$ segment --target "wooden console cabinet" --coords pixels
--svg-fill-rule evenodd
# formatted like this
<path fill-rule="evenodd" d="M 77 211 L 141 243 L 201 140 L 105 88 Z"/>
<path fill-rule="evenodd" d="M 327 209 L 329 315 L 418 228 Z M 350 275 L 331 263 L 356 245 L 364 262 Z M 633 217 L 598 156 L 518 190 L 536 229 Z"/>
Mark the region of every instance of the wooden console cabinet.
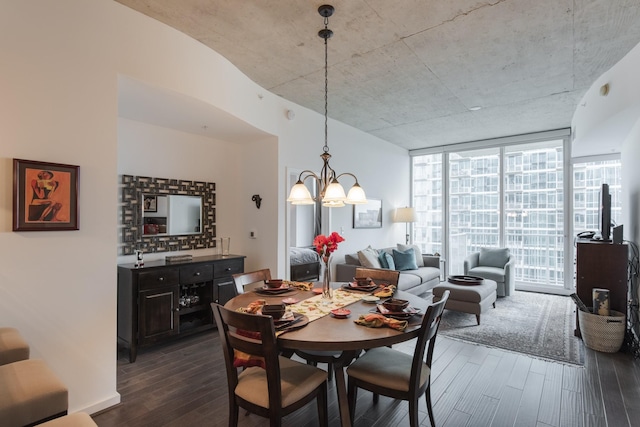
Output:
<path fill-rule="evenodd" d="M 215 327 L 210 305 L 211 302 L 225 303 L 236 295 L 232 275 L 244 271 L 244 255 L 195 257 L 190 262 L 168 263 L 163 260 L 146 262 L 143 266 L 137 267 L 133 264 L 118 265 L 118 343 L 129 350 L 129 361 L 134 362 L 137 356 L 138 347 L 149 345 L 179 336 L 183 336 Z"/>
<path fill-rule="evenodd" d="M 586 241 L 578 241 L 576 257 L 576 292 L 579 297 L 588 307 L 592 306 L 592 288 L 600 288 L 609 289 L 610 309 L 627 314 L 627 308 L 628 248 L 627 244 L 614 244 L 610 242 Z M 581 337 L 579 324 L 576 312 L 576 326 L 575 335 Z"/>

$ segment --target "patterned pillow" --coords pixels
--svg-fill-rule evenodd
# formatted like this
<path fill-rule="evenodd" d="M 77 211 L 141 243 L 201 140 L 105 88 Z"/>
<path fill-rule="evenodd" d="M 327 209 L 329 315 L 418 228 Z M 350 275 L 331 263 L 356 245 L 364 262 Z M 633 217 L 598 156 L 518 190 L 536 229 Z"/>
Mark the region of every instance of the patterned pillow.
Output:
<path fill-rule="evenodd" d="M 393 250 L 393 258 L 395 265 L 395 269 L 401 271 L 410 270 L 414 270 L 418 268 L 416 263 L 415 254 L 413 248 L 403 251 Z"/>

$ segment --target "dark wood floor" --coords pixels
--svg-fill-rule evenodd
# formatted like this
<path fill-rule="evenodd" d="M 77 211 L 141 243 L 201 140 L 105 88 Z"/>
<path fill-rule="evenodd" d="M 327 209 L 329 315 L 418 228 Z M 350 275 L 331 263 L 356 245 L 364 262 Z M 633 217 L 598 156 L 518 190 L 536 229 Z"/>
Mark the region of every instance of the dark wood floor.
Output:
<path fill-rule="evenodd" d="M 584 367 L 545 361 L 519 354 L 453 340 L 440 336 L 437 341 L 432 381 L 432 393 L 436 423 L 440 427 L 474 426 L 528 426 L 543 427 L 640 426 L 640 367 L 630 354 L 607 354 L 586 349 L 586 362 Z M 217 332 L 214 330 L 141 352 L 136 362 L 130 365 L 124 355 L 118 361 L 118 390 L 122 397 L 121 404 L 93 417 L 100 427 L 125 426 L 227 426 L 227 403 L 226 380 Z M 358 396 L 355 427 L 387 426 L 408 426 L 406 402 L 380 397 L 378 405 L 373 405 L 370 392 L 361 391 Z M 315 403 L 285 418 L 284 426 L 317 426 Z M 329 396 L 330 426 L 339 426 L 335 391 L 331 385 Z M 268 421 L 256 416 L 240 414 L 240 426 L 268 426 Z M 429 425 L 424 399 L 421 399 L 421 425 Z M 412 352 L 411 342 L 393 347 Z"/>

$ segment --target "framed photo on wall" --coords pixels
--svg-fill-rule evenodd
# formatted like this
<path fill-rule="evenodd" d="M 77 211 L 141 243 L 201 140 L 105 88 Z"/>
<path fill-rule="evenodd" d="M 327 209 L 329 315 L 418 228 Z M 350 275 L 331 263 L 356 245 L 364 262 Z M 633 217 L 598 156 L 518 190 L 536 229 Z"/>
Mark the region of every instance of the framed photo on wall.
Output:
<path fill-rule="evenodd" d="M 13 159 L 14 178 L 13 201 L 13 231 L 42 231 L 79 230 L 78 211 L 79 166 L 51 163 L 18 159 Z"/>
<path fill-rule="evenodd" d="M 367 204 L 353 204 L 353 228 L 382 228 L 382 201 L 375 199 L 368 199 Z"/>
<path fill-rule="evenodd" d="M 157 196 L 153 195 L 144 195 L 143 203 L 144 207 L 144 212 L 157 212 Z"/>

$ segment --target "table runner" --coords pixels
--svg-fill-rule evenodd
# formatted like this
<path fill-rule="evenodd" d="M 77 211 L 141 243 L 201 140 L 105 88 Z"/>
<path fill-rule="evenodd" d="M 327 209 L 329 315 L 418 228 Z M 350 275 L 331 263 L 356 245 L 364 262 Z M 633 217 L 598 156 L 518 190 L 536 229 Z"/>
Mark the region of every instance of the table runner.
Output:
<path fill-rule="evenodd" d="M 307 316 L 310 322 L 318 319 L 328 314 L 334 309 L 341 308 L 358 301 L 362 298 L 363 294 L 357 294 L 339 289 L 333 290 L 333 297 L 331 303 L 325 305 L 322 299 L 322 295 L 317 295 L 289 306 L 290 310 Z"/>

